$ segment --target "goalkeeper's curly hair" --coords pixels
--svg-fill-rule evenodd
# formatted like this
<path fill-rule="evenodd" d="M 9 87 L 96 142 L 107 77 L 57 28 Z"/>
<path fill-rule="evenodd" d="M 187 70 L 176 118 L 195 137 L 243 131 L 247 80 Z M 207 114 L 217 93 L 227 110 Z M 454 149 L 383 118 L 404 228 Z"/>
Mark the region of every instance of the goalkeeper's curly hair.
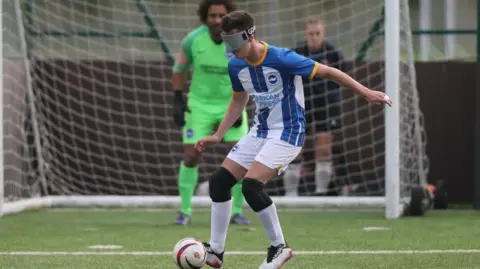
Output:
<path fill-rule="evenodd" d="M 208 12 L 209 9 L 211 5 L 223 5 L 227 8 L 227 13 L 229 13 L 235 10 L 236 10 L 236 5 L 234 0 L 201 0 L 197 12 L 201 22 L 205 24 L 207 22 Z"/>

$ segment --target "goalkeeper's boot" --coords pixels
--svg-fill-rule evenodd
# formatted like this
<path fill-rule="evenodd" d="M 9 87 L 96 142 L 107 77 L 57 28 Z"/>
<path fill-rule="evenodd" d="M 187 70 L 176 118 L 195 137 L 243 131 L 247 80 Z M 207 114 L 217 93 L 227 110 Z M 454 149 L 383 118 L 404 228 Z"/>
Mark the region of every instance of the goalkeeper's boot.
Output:
<path fill-rule="evenodd" d="M 244 216 L 239 213 L 237 213 L 231 217 L 230 223 L 233 224 L 235 224 L 248 225 L 252 223 Z"/>
<path fill-rule="evenodd" d="M 205 247 L 207 253 L 207 257 L 206 264 L 214 268 L 219 268 L 222 266 L 223 262 L 223 258 L 224 252 L 220 253 L 215 253 L 212 248 L 211 248 L 209 243 L 203 243 Z"/>
<path fill-rule="evenodd" d="M 268 248 L 268 252 L 267 257 L 259 268 L 260 269 L 278 269 L 282 267 L 284 263 L 288 261 L 292 256 L 293 254 L 291 249 L 285 244 L 286 245 L 282 244 L 275 246 L 271 246 Z"/>
<path fill-rule="evenodd" d="M 180 213 L 178 217 L 175 222 L 176 225 L 185 225 L 189 224 L 191 220 L 191 216 L 185 214 L 181 212 Z"/>

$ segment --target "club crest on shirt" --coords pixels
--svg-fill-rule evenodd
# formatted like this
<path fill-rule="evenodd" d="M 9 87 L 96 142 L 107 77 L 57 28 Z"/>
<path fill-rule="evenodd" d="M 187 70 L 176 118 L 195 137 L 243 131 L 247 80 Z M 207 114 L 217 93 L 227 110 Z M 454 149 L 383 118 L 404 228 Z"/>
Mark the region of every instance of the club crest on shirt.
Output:
<path fill-rule="evenodd" d="M 275 73 L 271 73 L 267 75 L 267 83 L 272 86 L 277 85 L 279 83 L 280 79 L 279 75 Z"/>
<path fill-rule="evenodd" d="M 194 136 L 194 132 L 193 129 L 190 128 L 186 130 L 186 134 L 187 138 L 192 138 Z"/>
<path fill-rule="evenodd" d="M 237 151 L 239 146 L 238 145 L 237 143 L 231 150 L 231 152 L 233 152 Z"/>

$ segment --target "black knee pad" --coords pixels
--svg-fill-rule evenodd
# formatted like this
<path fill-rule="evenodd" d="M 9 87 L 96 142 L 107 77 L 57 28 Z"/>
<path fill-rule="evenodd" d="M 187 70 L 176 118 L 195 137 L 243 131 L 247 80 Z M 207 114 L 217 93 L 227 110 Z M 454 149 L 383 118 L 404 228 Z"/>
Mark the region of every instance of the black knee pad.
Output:
<path fill-rule="evenodd" d="M 242 191 L 244 195 L 246 201 L 252 209 L 253 211 L 257 212 L 261 211 L 266 208 L 273 204 L 273 202 L 269 196 L 264 190 L 264 184 L 257 180 L 248 178 L 244 178 L 242 185 Z"/>
<path fill-rule="evenodd" d="M 221 166 L 211 177 L 209 181 L 209 195 L 213 202 L 217 202 L 219 203 L 229 201 L 231 198 L 231 189 L 237 182 L 236 178 L 226 169 Z"/>

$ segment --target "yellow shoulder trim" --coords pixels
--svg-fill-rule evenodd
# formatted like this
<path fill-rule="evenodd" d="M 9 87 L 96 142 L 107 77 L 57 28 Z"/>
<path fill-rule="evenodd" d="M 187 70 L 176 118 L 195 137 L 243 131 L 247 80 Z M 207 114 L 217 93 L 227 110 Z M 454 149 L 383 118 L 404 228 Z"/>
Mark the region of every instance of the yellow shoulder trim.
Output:
<path fill-rule="evenodd" d="M 309 78 L 311 79 L 314 78 L 315 75 L 320 65 L 320 64 L 316 62 L 311 74 L 310 74 Z"/>

